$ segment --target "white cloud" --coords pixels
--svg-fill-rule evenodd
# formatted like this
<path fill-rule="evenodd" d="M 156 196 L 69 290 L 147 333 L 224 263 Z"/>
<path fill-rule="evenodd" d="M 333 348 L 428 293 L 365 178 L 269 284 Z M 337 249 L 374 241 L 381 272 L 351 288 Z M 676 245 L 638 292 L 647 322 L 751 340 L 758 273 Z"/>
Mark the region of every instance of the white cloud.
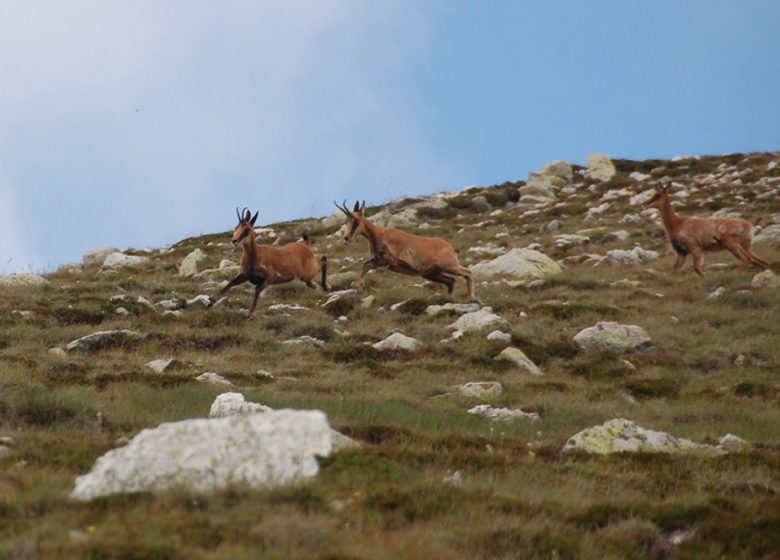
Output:
<path fill-rule="evenodd" d="M 426 21 L 414 3 L 336 0 L 312 2 L 67 2 L 4 3 L 0 9 L 0 67 L 5 83 L 0 92 L 0 166 L 5 166 L 19 204 L 38 209 L 62 241 L 55 255 L 42 250 L 47 237 L 39 229 L 25 229 L 22 235 L 49 260 L 75 260 L 87 248 L 104 243 L 154 245 L 177 240 L 185 234 L 230 229 L 235 205 L 259 207 L 264 221 L 329 212 L 330 200 L 347 196 L 379 200 L 402 193 L 441 189 L 452 175 L 433 158 L 417 118 L 419 101 L 409 79 L 409 68 L 425 57 Z"/>

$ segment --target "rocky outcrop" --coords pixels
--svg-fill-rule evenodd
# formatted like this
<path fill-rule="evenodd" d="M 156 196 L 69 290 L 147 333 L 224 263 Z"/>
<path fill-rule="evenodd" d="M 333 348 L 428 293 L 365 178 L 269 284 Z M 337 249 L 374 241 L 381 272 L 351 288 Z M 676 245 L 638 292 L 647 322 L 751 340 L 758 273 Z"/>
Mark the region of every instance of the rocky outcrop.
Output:
<path fill-rule="evenodd" d="M 651 339 L 641 327 L 633 325 L 624 325 L 613 322 L 600 322 L 596 325 L 582 330 L 574 338 L 574 342 L 584 349 L 589 350 L 605 350 L 617 353 L 624 353 L 645 347 L 651 344 Z"/>
<path fill-rule="evenodd" d="M 185 257 L 182 262 L 179 269 L 179 276 L 191 277 L 198 272 L 198 263 L 207 257 L 205 254 L 200 248 L 196 248 Z"/>
<path fill-rule="evenodd" d="M 609 181 L 616 173 L 615 167 L 609 155 L 593 153 L 588 155 L 586 159 L 587 163 L 587 174 L 592 179 L 603 182 Z"/>
<path fill-rule="evenodd" d="M 499 316 L 492 312 L 492 308 L 486 307 L 477 311 L 463 314 L 453 323 L 448 327 L 464 333 L 469 332 L 475 332 L 492 327 L 505 325 L 506 321 Z"/>
<path fill-rule="evenodd" d="M 780 278 L 771 270 L 766 270 L 755 275 L 750 283 L 753 288 L 776 288 L 780 287 Z"/>
<path fill-rule="evenodd" d="M 83 262 L 84 266 L 102 266 L 106 258 L 111 254 L 119 252 L 119 249 L 109 246 L 102 246 L 89 251 L 83 255 Z"/>
<path fill-rule="evenodd" d="M 109 347 L 123 346 L 137 341 L 141 339 L 142 335 L 135 331 L 124 329 L 119 330 L 99 331 L 72 341 L 66 345 L 66 351 L 94 351 Z"/>
<path fill-rule="evenodd" d="M 754 236 L 753 241 L 756 243 L 765 243 L 780 246 L 780 224 L 775 224 L 763 228 L 759 233 Z"/>
<path fill-rule="evenodd" d="M 560 273 L 562 269 L 557 263 L 542 253 L 531 249 L 523 248 L 516 248 L 503 255 L 489 261 L 476 264 L 470 268 L 477 279 L 481 280 L 499 277 L 505 277 L 518 280 L 541 279 Z"/>
<path fill-rule="evenodd" d="M 107 269 L 116 269 L 125 267 L 138 265 L 149 261 L 149 257 L 141 256 L 131 256 L 120 252 L 116 252 L 107 256 L 102 264 L 102 268 Z"/>

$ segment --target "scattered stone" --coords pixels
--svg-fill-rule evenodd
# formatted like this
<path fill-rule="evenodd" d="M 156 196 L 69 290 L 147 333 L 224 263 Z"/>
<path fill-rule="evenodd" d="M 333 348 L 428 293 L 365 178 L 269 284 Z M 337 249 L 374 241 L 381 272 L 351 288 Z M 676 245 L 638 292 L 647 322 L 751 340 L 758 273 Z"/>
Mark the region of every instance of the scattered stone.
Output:
<path fill-rule="evenodd" d="M 319 339 L 308 335 L 303 335 L 293 339 L 289 339 L 282 342 L 283 345 L 298 346 L 306 346 L 315 348 L 325 346 L 325 341 Z"/>
<path fill-rule="evenodd" d="M 586 350 L 605 350 L 617 353 L 624 353 L 645 347 L 651 344 L 651 339 L 641 327 L 633 325 L 624 325 L 613 322 L 600 322 L 596 325 L 582 330 L 574 337 L 574 341 L 582 348 Z"/>
<path fill-rule="evenodd" d="M 272 408 L 259 403 L 249 402 L 245 400 L 243 394 L 235 392 L 229 392 L 218 395 L 210 407 L 209 418 L 220 418 L 234 416 L 238 414 L 250 414 L 272 412 Z"/>
<path fill-rule="evenodd" d="M 474 407 L 466 411 L 470 414 L 476 415 L 488 420 L 498 422 L 507 422 L 515 420 L 523 420 L 538 421 L 540 418 L 537 413 L 527 413 L 519 409 L 499 408 L 495 408 L 487 404 L 482 404 Z"/>
<path fill-rule="evenodd" d="M 493 341 L 498 341 L 507 342 L 511 341 L 511 334 L 498 330 L 494 330 L 487 335 L 486 339 Z"/>
<path fill-rule="evenodd" d="M 0 445 L 0 460 L 4 459 L 10 456 L 12 452 L 11 448 L 7 446 L 3 445 Z"/>
<path fill-rule="evenodd" d="M 91 266 L 96 265 L 101 266 L 109 255 L 119 252 L 117 248 L 106 246 L 102 246 L 89 251 L 83 255 L 83 262 L 84 266 Z"/>
<path fill-rule="evenodd" d="M 361 302 L 361 308 L 366 309 L 370 309 L 375 301 L 375 296 L 371 295 L 364 297 Z"/>
<path fill-rule="evenodd" d="M 124 307 L 120 306 L 115 309 L 115 314 L 125 316 L 130 315 L 130 312 Z"/>
<path fill-rule="evenodd" d="M 142 338 L 141 334 L 135 331 L 123 329 L 121 330 L 99 331 L 72 341 L 66 345 L 65 350 L 69 352 L 74 351 L 95 351 L 110 346 L 119 346 L 138 341 Z"/>
<path fill-rule="evenodd" d="M 190 308 L 199 305 L 205 308 L 211 307 L 212 303 L 210 296 L 203 294 L 201 294 L 191 299 L 187 300 L 185 304 L 187 308 Z"/>
<path fill-rule="evenodd" d="M 544 165 L 538 170 L 539 175 L 550 177 L 558 177 L 569 183 L 573 178 L 573 171 L 571 165 L 567 162 L 563 160 L 557 160 Z"/>
<path fill-rule="evenodd" d="M 327 311 L 333 311 L 338 309 L 342 309 L 349 299 L 354 300 L 357 294 L 357 289 L 347 289 L 345 290 L 335 291 L 329 294 L 327 301 L 320 306 Z"/>
<path fill-rule="evenodd" d="M 467 252 L 479 254 L 494 255 L 501 255 L 506 253 L 506 249 L 504 247 L 490 246 L 479 246 L 475 247 L 470 247 Z"/>
<path fill-rule="evenodd" d="M 121 252 L 115 252 L 106 257 L 102 265 L 103 269 L 113 269 L 122 268 L 128 266 L 134 266 L 149 261 L 149 257 L 143 256 L 133 256 L 127 255 Z"/>
<path fill-rule="evenodd" d="M 780 278 L 771 270 L 768 269 L 755 275 L 750 283 L 753 288 L 776 288 L 780 287 Z"/>
<path fill-rule="evenodd" d="M 542 253 L 531 249 L 516 248 L 492 260 L 473 265 L 471 269 L 475 277 L 479 280 L 491 279 L 503 276 L 519 280 L 544 278 L 562 272 L 561 266 Z"/>
<path fill-rule="evenodd" d="M 179 275 L 185 277 L 191 277 L 198 272 L 198 263 L 206 258 L 206 254 L 199 248 L 197 248 L 189 253 L 183 260 L 180 266 Z"/>
<path fill-rule="evenodd" d="M 481 308 L 481 305 L 477 303 L 462 304 L 458 303 L 449 303 L 441 305 L 431 305 L 427 307 L 425 311 L 427 315 L 434 316 L 444 313 L 452 313 L 457 315 L 461 315 L 465 313 L 469 313 L 477 311 Z"/>
<path fill-rule="evenodd" d="M 510 347 L 505 349 L 494 359 L 508 361 L 514 364 L 518 367 L 525 370 L 529 373 L 536 376 L 540 376 L 544 375 L 540 368 L 535 364 L 520 350 L 516 348 Z"/>
<path fill-rule="evenodd" d="M 705 296 L 706 301 L 711 301 L 716 300 L 721 298 L 725 295 L 726 291 L 725 287 L 721 286 L 711 292 Z"/>
<path fill-rule="evenodd" d="M 12 316 L 21 318 L 22 319 L 26 320 L 30 320 L 34 317 L 34 313 L 32 311 L 26 310 L 13 310 L 11 313 Z"/>
<path fill-rule="evenodd" d="M 672 436 L 667 433 L 644 429 L 628 419 L 618 418 L 579 432 L 570 438 L 563 448 L 563 452 L 578 450 L 591 454 L 605 455 L 614 453 L 629 452 L 684 454 L 693 453 L 713 456 L 723 454 L 724 451 L 711 445 L 699 444 L 689 440 Z"/>
<path fill-rule="evenodd" d="M 549 176 L 544 176 L 537 173 L 529 173 L 527 181 L 525 185 L 519 188 L 520 198 L 521 203 L 548 203 L 554 201 L 555 197 L 553 179 Z"/>
<path fill-rule="evenodd" d="M 549 222 L 546 227 L 546 230 L 551 233 L 557 232 L 560 229 L 561 225 L 561 221 L 556 219 Z"/>
<path fill-rule="evenodd" d="M 645 223 L 642 217 L 636 214 L 625 214 L 619 222 L 621 224 L 628 225 L 641 226 Z"/>
<path fill-rule="evenodd" d="M 299 311 L 308 310 L 309 308 L 305 306 L 297 304 L 275 304 L 268 307 L 268 311 Z"/>
<path fill-rule="evenodd" d="M 780 246 L 780 224 L 775 224 L 763 228 L 752 240 L 756 243 L 766 243 L 778 246 Z"/>
<path fill-rule="evenodd" d="M 78 477 L 71 498 L 80 501 L 87 501 L 106 495 L 141 492 L 160 492 L 176 486 L 201 494 L 243 483 L 250 488 L 269 488 L 301 481 L 318 474 L 318 457 L 327 457 L 333 450 L 333 437 L 325 414 L 316 410 L 306 411 L 280 410 L 263 413 L 211 419 L 194 419 L 161 424 L 155 428 L 143 430 L 125 446 L 108 452 L 98 459 L 88 474 Z"/>
<path fill-rule="evenodd" d="M 619 241 L 623 242 L 627 241 L 630 237 L 629 231 L 621 230 L 615 230 L 617 231 L 610 232 L 606 234 L 605 239 L 608 241 Z"/>
<path fill-rule="evenodd" d="M 10 436 L 0 436 L 0 445 L 4 445 L 9 447 L 13 447 L 16 443 L 14 438 Z"/>
<path fill-rule="evenodd" d="M 157 309 L 164 311 L 175 311 L 183 308 L 187 303 L 182 299 L 170 299 L 161 301 L 156 304 Z"/>
<path fill-rule="evenodd" d="M 419 343 L 416 339 L 406 336 L 401 333 L 397 332 L 390 335 L 380 342 L 371 345 L 377 350 L 384 351 L 384 350 L 395 351 L 413 351 L 417 349 Z"/>
<path fill-rule="evenodd" d="M 463 484 L 463 479 L 460 471 L 456 469 L 452 474 L 445 477 L 442 480 L 443 483 L 457 487 L 461 487 Z"/>
<path fill-rule="evenodd" d="M 17 273 L 0 276 L 0 286 L 41 286 L 46 285 L 50 282 L 40 275 L 28 273 L 21 273 L 17 274 Z"/>
<path fill-rule="evenodd" d="M 624 279 L 610 283 L 610 287 L 630 289 L 635 289 L 641 287 L 641 282 L 624 278 Z"/>
<path fill-rule="evenodd" d="M 58 347 L 55 347 L 48 349 L 47 352 L 50 356 L 58 358 L 63 358 L 67 356 L 67 352 L 63 349 Z"/>
<path fill-rule="evenodd" d="M 718 439 L 718 447 L 727 452 L 737 452 L 749 450 L 751 447 L 750 443 L 735 435 L 729 433 Z"/>
<path fill-rule="evenodd" d="M 216 385 L 233 386 L 233 383 L 228 380 L 219 374 L 214 372 L 206 372 L 196 377 L 195 379 L 200 382 L 212 384 Z"/>
<path fill-rule="evenodd" d="M 219 269 L 232 268 L 238 267 L 237 263 L 228 259 L 222 259 L 219 264 Z"/>
<path fill-rule="evenodd" d="M 558 248 L 566 248 L 574 245 L 578 245 L 587 244 L 591 242 L 590 238 L 586 236 L 573 234 L 562 234 L 554 237 L 553 241 Z"/>
<path fill-rule="evenodd" d="M 586 159 L 588 168 L 587 170 L 588 176 L 592 179 L 603 182 L 609 181 L 616 173 L 615 167 L 609 155 L 593 153 L 588 155 Z"/>
<path fill-rule="evenodd" d="M 138 296 L 136 302 L 144 306 L 153 311 L 157 311 L 157 308 L 147 299 L 142 296 Z"/>
<path fill-rule="evenodd" d="M 606 253 L 606 259 L 610 264 L 626 266 L 637 265 L 646 262 L 659 259 L 659 254 L 655 251 L 642 249 L 638 246 L 630 250 L 623 250 L 619 249 L 611 250 Z"/>
<path fill-rule="evenodd" d="M 145 364 L 148 368 L 157 373 L 163 373 L 174 361 L 173 357 L 168 359 L 158 359 L 150 361 Z"/>
<path fill-rule="evenodd" d="M 631 179 L 638 182 L 642 182 L 647 180 L 651 178 L 651 175 L 641 173 L 637 171 L 630 173 L 629 178 Z"/>
<path fill-rule="evenodd" d="M 457 389 L 461 396 L 485 399 L 496 398 L 500 396 L 503 390 L 501 383 L 495 382 L 470 382 L 457 386 Z"/>
<path fill-rule="evenodd" d="M 489 327 L 504 325 L 506 321 L 492 312 L 492 308 L 488 307 L 484 307 L 477 311 L 465 313 L 448 327 L 465 333 L 479 331 Z"/>

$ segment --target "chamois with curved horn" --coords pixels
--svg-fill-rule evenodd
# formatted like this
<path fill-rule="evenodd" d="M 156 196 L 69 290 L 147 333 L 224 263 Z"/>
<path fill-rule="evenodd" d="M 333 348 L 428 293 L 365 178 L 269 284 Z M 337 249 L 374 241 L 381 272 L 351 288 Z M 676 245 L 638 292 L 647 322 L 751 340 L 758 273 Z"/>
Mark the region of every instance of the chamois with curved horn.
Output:
<path fill-rule="evenodd" d="M 659 183 L 650 199 L 646 202 L 646 206 L 659 209 L 662 217 L 663 223 L 672 246 L 678 255 L 673 269 L 675 273 L 682 267 L 689 253 L 693 256 L 695 272 L 703 277 L 702 267 L 704 252 L 712 252 L 727 250 L 741 261 L 740 270 L 747 270 L 752 264 L 764 269 L 769 268 L 769 263 L 752 252 L 752 229 L 758 222 L 753 223 L 742 218 L 728 217 L 721 218 L 684 216 L 676 214 L 673 209 L 668 192 L 671 183 L 665 187 Z"/>
<path fill-rule="evenodd" d="M 392 271 L 412 276 L 420 276 L 428 280 L 446 285 L 449 294 L 453 293 L 456 276 L 466 279 L 468 298 L 474 298 L 473 280 L 471 270 L 460 265 L 457 252 L 447 241 L 439 238 L 417 236 L 398 229 L 381 227 L 368 220 L 365 215 L 365 202 L 356 202 L 352 211 L 347 208 L 346 201 L 340 206 L 334 200 L 334 204 L 346 215 L 346 230 L 345 241 L 352 242 L 357 235 L 361 235 L 367 239 L 371 248 L 372 258 L 364 263 L 360 278 L 353 283 L 355 287 L 362 289 L 365 284 L 364 276 L 372 269 L 386 268 Z"/>
<path fill-rule="evenodd" d="M 271 285 L 289 282 L 296 279 L 300 280 L 313 289 L 317 288 L 314 279 L 321 273 L 321 286 L 324 291 L 330 290 L 327 280 L 327 257 L 323 256 L 319 259 L 315 257 L 308 234 L 304 233 L 301 241 L 291 243 L 281 247 L 273 247 L 256 243 L 254 227 L 259 211 L 252 215 L 246 207 L 240 214 L 237 207 L 236 211 L 239 222 L 232 235 L 232 245 L 241 245 L 243 250 L 239 274 L 217 293 L 216 299 L 212 297 L 212 303 L 223 296 L 230 288 L 248 281 L 255 285 L 255 294 L 249 313 L 250 318 L 254 317 L 259 295 L 263 289 Z"/>

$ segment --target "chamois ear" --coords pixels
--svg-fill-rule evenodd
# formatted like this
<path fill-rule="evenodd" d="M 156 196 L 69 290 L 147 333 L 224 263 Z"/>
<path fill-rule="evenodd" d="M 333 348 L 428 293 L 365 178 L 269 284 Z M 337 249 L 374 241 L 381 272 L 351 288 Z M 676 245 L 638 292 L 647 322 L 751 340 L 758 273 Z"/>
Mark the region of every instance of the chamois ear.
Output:
<path fill-rule="evenodd" d="M 363 199 L 362 204 L 360 210 L 361 213 L 365 211 L 366 205 L 365 199 L 364 201 Z"/>
<path fill-rule="evenodd" d="M 661 192 L 665 192 L 665 190 L 662 182 L 659 182 L 656 186 L 655 190 L 660 193 Z"/>
<path fill-rule="evenodd" d="M 355 212 L 358 212 L 360 209 L 360 202 L 358 201 L 357 200 L 353 208 L 354 213 Z"/>
<path fill-rule="evenodd" d="M 243 217 L 242 221 L 249 221 L 251 217 L 251 213 L 249 209 L 245 207 L 244 206 L 243 213 Z"/>
<path fill-rule="evenodd" d="M 259 212 L 259 209 L 251 218 L 250 223 L 253 227 L 254 226 L 258 216 Z"/>

